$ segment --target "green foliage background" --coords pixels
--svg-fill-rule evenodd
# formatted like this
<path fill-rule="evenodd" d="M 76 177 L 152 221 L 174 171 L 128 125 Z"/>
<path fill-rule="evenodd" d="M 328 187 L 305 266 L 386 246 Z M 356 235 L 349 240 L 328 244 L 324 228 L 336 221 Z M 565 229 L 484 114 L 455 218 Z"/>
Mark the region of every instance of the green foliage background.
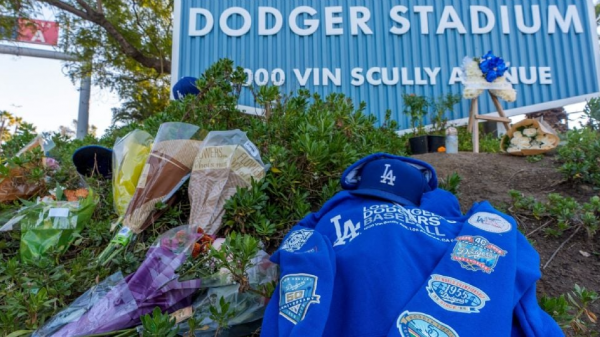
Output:
<path fill-rule="evenodd" d="M 209 69 L 197 82 L 201 92 L 198 97 L 189 96 L 184 100 L 171 102 L 164 111 L 146 119 L 143 123 L 134 123 L 121 127 L 113 127 L 100 140 L 89 136 L 81 141 L 53 136 L 57 146 L 50 154 L 61 162 L 61 168 L 46 185 L 45 190 L 53 188 L 58 184 L 76 186 L 80 181 L 71 162 L 71 155 L 78 148 L 87 144 L 98 144 L 111 147 L 117 138 L 136 128 L 155 134 L 163 122 L 180 121 L 198 125 L 207 131 L 237 129 L 244 130 L 259 149 L 264 162 L 270 165 L 266 178 L 246 190 L 240 190 L 227 204 L 222 235 L 232 232 L 251 235 L 260 240 L 269 251 L 273 251 L 289 228 L 309 212 L 317 209 L 340 189 L 339 177 L 345 168 L 365 155 L 381 151 L 397 154 L 405 154 L 405 141 L 395 134 L 396 124 L 388 119 L 379 127 L 375 126 L 376 118 L 363 113 L 364 106 L 354 107 L 349 99 L 339 94 L 321 97 L 302 90 L 292 96 L 283 96 L 274 88 L 255 89 L 257 101 L 270 111 L 268 118 L 243 114 L 235 108 L 244 78 L 241 68 L 235 69 L 231 61 L 222 60 Z M 110 225 L 116 218 L 112 203 L 111 182 L 91 177 L 86 182 L 102 197 L 91 222 L 85 228 L 81 236 L 64 255 L 53 257 L 54 264 L 48 268 L 21 264 L 18 254 L 20 233 L 16 232 L 0 233 L 0 299 L 0 331 L 4 334 L 17 330 L 37 328 L 91 286 L 120 268 L 125 274 L 133 272 L 141 262 L 148 248 L 159 234 L 175 226 L 186 223 L 189 212 L 189 204 L 186 186 L 177 194 L 178 201 L 133 244 L 107 268 L 98 267 L 94 260 L 114 234 L 109 232 Z M 3 146 L 4 154 L 8 156 L 33 138 L 34 134 L 30 130 L 21 132 Z M 12 212 L 20 205 L 1 205 L 3 211 Z"/>

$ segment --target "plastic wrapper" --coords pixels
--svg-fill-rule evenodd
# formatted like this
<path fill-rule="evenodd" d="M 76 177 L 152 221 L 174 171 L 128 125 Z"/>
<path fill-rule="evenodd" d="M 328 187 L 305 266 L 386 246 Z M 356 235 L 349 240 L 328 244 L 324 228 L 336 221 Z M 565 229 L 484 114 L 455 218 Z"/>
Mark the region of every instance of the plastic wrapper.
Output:
<path fill-rule="evenodd" d="M 101 263 L 106 263 L 124 247 L 128 245 L 134 235 L 140 233 L 151 224 L 154 219 L 157 203 L 167 203 L 175 193 L 189 178 L 194 160 L 198 153 L 202 142 L 194 139 L 198 136 L 199 127 L 185 123 L 163 123 L 159 129 L 150 154 L 144 166 L 138 181 L 135 192 L 128 206 L 123 219 L 123 226 L 108 246 L 98 258 Z"/>
<path fill-rule="evenodd" d="M 116 141 L 113 150 L 112 173 L 113 171 L 113 197 L 115 209 L 120 218 L 124 216 L 128 206 L 134 194 L 143 169 L 151 150 L 153 139 L 151 135 L 146 132 L 139 130 L 134 130 Z"/>
<path fill-rule="evenodd" d="M 525 119 L 511 126 L 506 135 L 501 139 L 500 149 L 512 155 L 521 156 L 539 155 L 552 150 L 558 146 L 560 140 L 555 131 L 548 125 L 544 122 L 533 119 Z"/>
<path fill-rule="evenodd" d="M 46 154 L 54 148 L 55 144 L 53 140 L 48 136 L 42 135 L 38 135 L 29 143 L 18 152 L 15 156 L 20 156 L 25 153 L 39 147 Z"/>
<path fill-rule="evenodd" d="M 233 317 L 228 320 L 229 331 L 222 331 L 218 336 L 246 336 L 251 334 L 258 327 L 248 324 L 262 319 L 266 308 L 267 300 L 263 297 L 257 294 L 248 292 L 243 293 L 239 293 L 239 285 L 230 285 L 221 287 L 211 288 L 207 291 L 207 294 L 196 301 L 193 306 L 193 314 L 195 318 L 199 320 L 199 328 L 194 331 L 194 336 L 201 337 L 213 337 L 219 325 L 210 319 L 210 307 L 214 306 L 218 308 L 218 304 L 221 298 L 230 304 L 230 310 L 235 313 Z M 186 321 L 179 325 L 179 333 L 181 334 L 189 332 L 189 326 Z"/>
<path fill-rule="evenodd" d="M 79 320 L 93 305 L 97 303 L 108 294 L 111 289 L 112 289 L 123 280 L 123 276 L 121 272 L 117 272 L 91 288 L 74 301 L 73 303 L 50 319 L 43 327 L 35 331 L 30 337 L 48 337 L 69 323 Z"/>
<path fill-rule="evenodd" d="M 28 176 L 29 170 L 37 166 L 40 167 L 45 165 L 52 158 L 44 159 L 37 163 L 29 163 L 22 167 L 10 167 L 4 174 L 0 174 L 0 203 L 5 203 L 14 201 L 20 199 L 26 199 L 34 195 L 42 189 L 44 185 L 44 181 L 29 181 Z M 26 153 L 32 151 L 39 147 L 45 154 L 55 146 L 52 140 L 42 136 L 38 136 L 19 151 L 16 155 L 18 157 L 22 156 Z"/>
<path fill-rule="evenodd" d="M 192 304 L 192 294 L 201 287 L 201 280 L 178 281 L 178 276 L 175 271 L 188 257 L 195 242 L 199 239 L 199 235 L 188 226 L 181 226 L 170 230 L 160 236 L 155 244 L 149 249 L 145 259 L 136 272 L 128 276 L 116 285 L 102 298 L 97 301 L 77 320 L 66 325 L 52 336 L 58 336 L 71 337 L 105 333 L 124 329 L 140 324 L 140 317 L 151 312 L 155 307 L 159 307 L 163 312 L 172 312 Z"/>
<path fill-rule="evenodd" d="M 161 125 L 150 155 L 144 167 L 136 188 L 135 193 L 127 209 L 123 224 L 137 234 L 141 233 L 151 223 L 150 216 L 159 202 L 167 202 L 189 177 L 193 163 L 203 142 L 193 139 L 199 130 L 197 126 L 184 123 L 166 123 Z"/>
<path fill-rule="evenodd" d="M 34 195 L 43 188 L 43 182 L 32 182 L 27 180 L 27 169 L 21 168 L 11 168 L 7 176 L 1 176 L 0 189 L 0 202 L 4 203 L 7 202 L 11 202 L 20 199 L 25 199 Z"/>
<path fill-rule="evenodd" d="M 245 132 L 238 130 L 210 132 L 204 140 L 199 153 L 194 162 L 188 192 L 191 204 L 190 225 L 202 228 L 205 233 L 212 235 L 219 230 L 224 212 L 224 205 L 227 200 L 236 193 L 236 187 L 249 187 L 253 179 L 260 180 L 265 176 L 265 168 L 257 148 L 247 137 Z"/>
<path fill-rule="evenodd" d="M 195 332 L 195 336 L 214 336 L 219 324 L 210 319 L 210 306 L 217 306 L 222 296 L 230 305 L 230 310 L 235 313 L 228 321 L 229 330 L 221 331 L 220 336 L 246 336 L 256 330 L 256 326 L 248 323 L 255 322 L 263 317 L 268 300 L 259 294 L 249 291 L 239 293 L 239 285 L 234 283 L 229 272 L 224 269 L 212 275 L 202 278 L 202 288 L 208 287 L 207 291 L 196 299 L 191 308 L 192 315 L 198 322 L 199 326 Z M 255 289 L 264 284 L 278 280 L 277 266 L 269 260 L 270 256 L 261 249 L 252 260 L 252 265 L 247 272 L 249 285 Z M 189 329 L 189 324 L 185 321 L 178 325 L 179 333 L 187 333 Z M 218 239 L 213 246 L 218 249 L 223 239 Z"/>
<path fill-rule="evenodd" d="M 86 197 L 75 201 L 57 201 L 47 197 L 39 200 L 35 203 L 28 202 L 2 227 L 0 231 L 13 230 L 21 230 L 20 254 L 22 262 L 37 264 L 43 266 L 48 262 L 48 253 L 52 251 L 59 254 L 64 253 L 75 239 L 76 234 L 80 233 L 91 218 L 98 200 L 91 188 Z"/>

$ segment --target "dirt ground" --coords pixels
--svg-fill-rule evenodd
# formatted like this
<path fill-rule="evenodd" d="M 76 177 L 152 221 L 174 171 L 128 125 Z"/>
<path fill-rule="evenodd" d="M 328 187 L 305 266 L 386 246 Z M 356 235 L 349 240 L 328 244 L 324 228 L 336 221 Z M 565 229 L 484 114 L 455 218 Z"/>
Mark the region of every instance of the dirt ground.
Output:
<path fill-rule="evenodd" d="M 575 185 L 565 181 L 563 177 L 556 169 L 559 165 L 551 155 L 536 163 L 529 163 L 526 158 L 500 154 L 462 152 L 457 154 L 433 153 L 414 156 L 435 166 L 439 178 L 443 178 L 456 171 L 462 178 L 459 190 L 462 211 L 467 211 L 474 202 L 487 200 L 497 207 L 506 208 L 510 202 L 509 190 L 513 189 L 540 200 L 546 200 L 548 193 L 558 193 L 565 196 L 570 196 L 581 202 L 589 201 L 591 196 L 600 194 L 590 186 Z M 575 283 L 600 293 L 600 233 L 590 240 L 584 230 L 579 230 L 558 252 L 547 267 L 542 270 L 542 278 L 538 283 L 538 295 L 556 296 L 572 290 Z M 542 268 L 548 261 L 554 252 L 573 234 L 574 230 L 569 228 L 561 237 L 555 238 L 544 235 L 542 229 L 527 237 L 540 254 Z M 532 232 L 542 224 L 521 220 L 519 225 L 522 232 L 526 235 Z M 596 313 L 600 312 L 600 303 L 596 303 L 594 307 Z"/>

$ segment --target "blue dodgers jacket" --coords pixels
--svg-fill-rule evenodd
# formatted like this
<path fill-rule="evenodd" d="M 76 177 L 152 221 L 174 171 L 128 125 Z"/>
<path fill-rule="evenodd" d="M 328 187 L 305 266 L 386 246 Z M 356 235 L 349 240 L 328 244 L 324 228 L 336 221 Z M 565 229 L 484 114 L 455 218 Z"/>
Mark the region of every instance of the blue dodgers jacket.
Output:
<path fill-rule="evenodd" d="M 466 215 L 461 216 L 457 200 L 447 192 L 436 188 L 435 173 L 430 179 L 433 190 L 424 195 L 419 207 L 399 205 L 342 191 L 327 202 L 318 212 L 308 215 L 293 228 L 272 257 L 272 261 L 280 265 L 280 281 L 265 312 L 261 336 L 337 336 L 352 337 L 375 336 L 465 337 L 472 336 L 564 336 L 559 326 L 537 305 L 535 283 L 540 277 L 538 254 L 518 231 L 512 218 L 496 210 L 487 202 L 475 204 Z M 351 189 L 352 185 L 347 178 L 352 176 L 352 166 L 342 177 L 344 187 Z"/>

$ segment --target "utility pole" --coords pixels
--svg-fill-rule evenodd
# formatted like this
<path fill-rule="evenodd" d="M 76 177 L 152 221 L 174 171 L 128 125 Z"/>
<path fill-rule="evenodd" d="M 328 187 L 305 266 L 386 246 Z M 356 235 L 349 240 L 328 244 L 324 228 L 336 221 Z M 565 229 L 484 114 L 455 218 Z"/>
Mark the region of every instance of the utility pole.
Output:
<path fill-rule="evenodd" d="M 81 140 L 88 134 L 89 122 L 89 107 L 91 88 L 91 77 L 86 75 L 81 81 L 80 94 L 78 116 L 78 120 L 76 134 L 76 138 Z"/>
<path fill-rule="evenodd" d="M 88 134 L 89 120 L 89 108 L 91 88 L 91 78 L 89 75 L 81 79 L 80 90 L 79 88 L 80 93 L 78 119 L 76 134 L 77 139 L 82 139 Z M 59 60 L 68 61 L 79 61 L 79 59 L 72 55 L 54 51 L 20 47 L 5 45 L 0 45 L 0 54 L 6 54 L 20 56 L 34 57 Z"/>

